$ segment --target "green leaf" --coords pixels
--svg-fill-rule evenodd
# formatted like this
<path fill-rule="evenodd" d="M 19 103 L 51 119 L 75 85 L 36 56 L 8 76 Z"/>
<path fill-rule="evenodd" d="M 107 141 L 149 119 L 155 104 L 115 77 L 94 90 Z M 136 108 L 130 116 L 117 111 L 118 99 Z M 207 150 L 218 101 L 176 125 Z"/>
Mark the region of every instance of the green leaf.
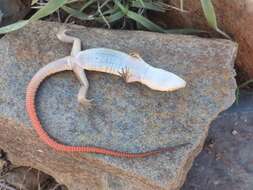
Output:
<path fill-rule="evenodd" d="M 165 30 L 161 27 L 157 25 L 148 19 L 143 16 L 136 13 L 132 11 L 128 11 L 127 13 L 127 17 L 128 17 L 134 20 L 142 25 L 146 28 L 151 31 L 160 32 L 166 33 L 165 32 L 167 31 Z"/>
<path fill-rule="evenodd" d="M 122 12 L 126 15 L 128 11 L 128 8 L 124 7 L 120 2 L 119 0 L 113 0 L 115 4 L 119 7 Z"/>
<path fill-rule="evenodd" d="M 59 9 L 59 8 L 68 2 L 68 0 L 50 0 L 47 4 L 33 15 L 29 20 L 30 21 L 35 21 L 46 16 L 47 16 L 52 13 Z"/>
<path fill-rule="evenodd" d="M 106 17 L 109 23 L 110 22 L 111 24 L 111 22 L 115 22 L 115 21 L 119 20 L 124 17 L 124 14 L 120 11 L 118 12 L 117 12 L 111 15 Z"/>
<path fill-rule="evenodd" d="M 151 21 L 141 15 L 138 14 L 134 12 L 129 10 L 122 5 L 119 1 L 120 0 L 113 0 L 114 2 L 121 10 L 127 17 L 132 19 L 139 23 L 146 28 L 151 31 L 162 32 L 166 32 L 163 28 L 157 25 Z"/>
<path fill-rule="evenodd" d="M 176 34 L 196 34 L 203 33 L 207 33 L 207 31 L 195 29 L 193 28 L 184 28 L 182 29 L 172 29 L 166 30 L 167 33 Z"/>
<path fill-rule="evenodd" d="M 235 92 L 236 98 L 236 104 L 240 103 L 239 102 L 240 93 L 240 89 L 245 87 L 252 83 L 253 83 L 253 79 L 251 79 L 243 83 L 238 86 L 237 87 Z"/>
<path fill-rule="evenodd" d="M 138 0 L 141 4 L 142 5 L 144 6 L 144 1 L 142 0 Z"/>
<path fill-rule="evenodd" d="M 15 23 L 5 26 L 0 28 L 0 34 L 2 34 L 10 32 L 17 30 L 21 28 L 27 24 L 28 24 L 28 20 L 21 20 L 23 21 L 19 21 Z"/>
<path fill-rule="evenodd" d="M 121 10 L 117 7 L 113 8 L 107 10 L 102 13 L 105 15 L 107 15 L 110 14 L 108 15 L 113 14 L 117 12 L 121 12 Z"/>
<path fill-rule="evenodd" d="M 66 6 L 62 6 L 61 9 L 62 9 L 72 16 L 77 18 L 81 20 L 94 20 L 94 17 L 92 16 L 90 16 L 80 11 Z"/>
<path fill-rule="evenodd" d="M 217 20 L 214 8 L 211 0 L 201 0 L 201 5 L 206 19 L 208 23 L 208 25 L 221 34 L 227 38 L 231 39 L 230 38 L 226 33 L 219 29 L 217 24 Z"/>
<path fill-rule="evenodd" d="M 110 15 L 111 16 L 105 16 L 106 20 L 110 23 L 114 22 L 122 18 L 123 16 L 124 18 L 124 14 L 120 11 L 119 11 L 115 13 Z M 97 17 L 96 20 L 100 22 L 104 22 L 103 18 L 101 17 Z"/>
<path fill-rule="evenodd" d="M 132 7 L 141 8 L 142 8 L 155 11 L 161 12 L 165 12 L 166 10 L 164 7 L 160 6 L 157 4 L 155 4 L 151 2 L 145 2 L 141 3 L 138 1 L 132 1 Z"/>
<path fill-rule="evenodd" d="M 80 11 L 83 11 L 84 10 L 92 4 L 98 0 L 90 0 L 88 1 L 81 7 Z"/>
<path fill-rule="evenodd" d="M 248 80 L 245 82 L 239 85 L 238 88 L 243 88 L 247 86 L 252 83 L 253 83 L 253 79 L 249 79 L 251 80 Z"/>
<path fill-rule="evenodd" d="M 218 28 L 217 23 L 217 21 L 215 11 L 212 3 L 211 0 L 201 0 L 201 3 L 204 14 L 207 21 L 210 27 L 212 27 L 214 29 Z"/>
<path fill-rule="evenodd" d="M 227 34 L 218 28 L 216 28 L 216 31 L 228 39 L 231 39 L 231 37 Z"/>

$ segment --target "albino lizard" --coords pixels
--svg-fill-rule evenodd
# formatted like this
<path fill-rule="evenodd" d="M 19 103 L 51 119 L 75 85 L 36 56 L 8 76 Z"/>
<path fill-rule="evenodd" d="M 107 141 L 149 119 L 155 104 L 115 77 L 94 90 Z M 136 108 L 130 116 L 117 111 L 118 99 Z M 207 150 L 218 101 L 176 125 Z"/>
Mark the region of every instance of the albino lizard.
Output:
<path fill-rule="evenodd" d="M 49 76 L 62 71 L 73 70 L 75 74 L 78 78 L 82 85 L 78 94 L 78 101 L 83 104 L 90 102 L 86 97 L 86 94 L 89 84 L 83 69 L 89 70 L 109 73 L 121 76 L 124 78 L 127 83 L 134 82 L 140 82 L 155 90 L 164 91 L 170 91 L 185 87 L 186 83 L 185 81 L 174 74 L 164 70 L 153 67 L 147 63 L 137 54 L 128 54 L 111 49 L 101 48 L 88 49 L 84 51 L 81 51 L 81 43 L 80 39 L 65 34 L 66 30 L 61 30 L 56 36 L 63 42 L 73 43 L 71 55 L 52 62 L 43 67 L 34 75 L 27 88 L 26 95 L 26 108 L 32 124 L 42 141 L 56 150 L 70 152 L 82 152 L 102 154 L 119 157 L 133 158 L 144 157 L 164 152 L 171 152 L 180 147 L 185 146 L 190 143 L 185 143 L 172 147 L 168 147 L 141 153 L 132 153 L 116 151 L 98 147 L 88 146 L 72 146 L 61 144 L 52 139 L 42 127 L 36 112 L 35 101 L 36 93 L 42 81 Z"/>

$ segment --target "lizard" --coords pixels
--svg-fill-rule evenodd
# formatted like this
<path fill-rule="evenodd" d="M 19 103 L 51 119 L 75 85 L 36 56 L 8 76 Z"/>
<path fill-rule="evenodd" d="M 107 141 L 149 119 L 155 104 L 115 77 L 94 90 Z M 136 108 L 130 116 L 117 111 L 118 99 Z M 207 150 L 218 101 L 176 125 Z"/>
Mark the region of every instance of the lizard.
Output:
<path fill-rule="evenodd" d="M 86 95 L 89 85 L 87 78 L 84 71 L 85 70 L 95 71 L 109 73 L 120 76 L 128 83 L 135 82 L 139 82 L 154 90 L 165 91 L 171 91 L 185 87 L 186 83 L 185 81 L 176 75 L 165 70 L 153 67 L 144 61 L 139 54 L 135 53 L 128 54 L 120 51 L 106 48 L 94 48 L 81 51 L 81 41 L 79 38 L 67 35 L 66 32 L 69 30 L 61 29 L 57 34 L 58 39 L 64 42 L 73 43 L 73 46 L 70 55 L 51 62 L 40 69 L 32 78 L 27 86 L 26 95 L 26 109 L 31 123 L 41 140 L 55 150 L 67 152 L 81 152 L 102 154 L 116 157 L 133 158 L 139 158 L 158 154 L 164 152 L 170 152 L 174 151 L 178 148 L 188 145 L 190 143 L 184 143 L 171 147 L 167 147 L 145 152 L 132 153 L 130 152 L 123 152 L 95 146 L 72 146 L 59 143 L 49 136 L 42 126 L 36 111 L 36 107 L 35 102 L 36 94 L 41 83 L 49 76 L 62 71 L 73 71 L 81 83 L 81 87 L 77 96 L 78 102 L 82 104 L 89 104 L 93 100 L 87 99 Z"/>

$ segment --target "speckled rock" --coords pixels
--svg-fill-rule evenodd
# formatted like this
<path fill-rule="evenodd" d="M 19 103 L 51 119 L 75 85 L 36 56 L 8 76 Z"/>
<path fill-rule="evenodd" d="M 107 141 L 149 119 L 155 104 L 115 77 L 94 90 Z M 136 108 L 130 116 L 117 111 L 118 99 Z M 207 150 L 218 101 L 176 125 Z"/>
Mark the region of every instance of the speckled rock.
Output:
<path fill-rule="evenodd" d="M 234 94 L 236 86 L 233 66 L 237 48 L 236 44 L 227 40 L 211 40 L 188 36 L 169 35 L 145 32 L 119 31 L 113 31 L 72 26 L 72 34 L 82 39 L 84 48 L 99 47 L 113 48 L 127 52 L 138 51 L 143 58 L 152 65 L 171 71 L 185 79 L 188 83 L 186 88 L 170 93 L 153 91 L 140 84 L 126 84 L 119 77 L 95 72 L 87 72 L 87 77 L 90 82 L 89 97 L 94 99 L 94 107 L 85 107 L 78 105 L 76 97 L 80 84 L 71 72 L 64 72 L 51 77 L 42 84 L 37 98 L 38 112 L 44 127 L 52 137 L 63 143 L 71 145 L 94 145 L 124 151 L 137 152 L 189 142 L 191 145 L 171 153 L 167 153 L 154 157 L 128 160 L 93 154 L 56 152 L 40 141 L 31 126 L 25 111 L 25 90 L 27 84 L 36 71 L 49 62 L 69 54 L 72 45 L 59 42 L 55 35 L 61 25 L 55 23 L 37 22 L 17 32 L 7 35 L 1 39 L 0 48 L 0 60 L 3 60 L 0 69 L 0 129 L 0 145 L 8 154 L 8 158 L 17 165 L 32 166 L 53 176 L 59 183 L 63 183 L 72 190 L 85 189 L 136 190 L 145 189 L 149 190 L 154 189 L 174 190 L 180 188 L 194 159 L 200 151 L 205 140 L 210 122 L 223 110 L 229 107 L 235 99 Z"/>
<path fill-rule="evenodd" d="M 252 91 L 240 91 L 240 96 L 239 103 L 234 105 L 230 108 L 222 113 L 212 122 L 208 137 L 206 141 L 206 146 L 194 162 L 193 166 L 189 173 L 186 181 L 182 190 L 236 190 L 253 190 L 253 153 L 252 149 L 253 145 L 253 96 Z"/>

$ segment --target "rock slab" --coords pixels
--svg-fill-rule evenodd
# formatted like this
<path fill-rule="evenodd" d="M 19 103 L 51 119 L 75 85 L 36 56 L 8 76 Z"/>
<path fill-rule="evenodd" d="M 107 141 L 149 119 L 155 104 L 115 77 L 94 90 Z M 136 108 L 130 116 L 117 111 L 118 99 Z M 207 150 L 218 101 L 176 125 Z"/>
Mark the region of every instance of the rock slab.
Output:
<path fill-rule="evenodd" d="M 253 190 L 253 153 L 252 149 L 253 139 L 253 96 L 252 92 L 245 91 L 241 91 L 240 94 L 239 104 L 235 104 L 230 108 L 219 115 L 212 123 L 209 132 L 205 147 L 194 162 L 193 166 L 190 171 L 182 190 L 226 190 L 239 190 L 237 189 L 249 190 Z"/>
<path fill-rule="evenodd" d="M 171 153 L 167 153 L 154 157 L 139 159 L 124 159 L 92 154 L 71 153 L 56 152 L 40 141 L 31 126 L 25 111 L 25 90 L 28 83 L 37 70 L 51 61 L 70 54 L 71 45 L 58 41 L 55 35 L 61 26 L 57 23 L 47 22 L 38 22 L 30 25 L 21 30 L 5 36 L 0 40 L 0 60 L 2 60 L 0 70 L 0 146 L 8 153 L 9 159 L 17 165 L 32 166 L 53 176 L 60 183 L 64 183 L 70 190 L 87 189 L 134 190 L 147 189 L 176 190 L 182 185 L 194 159 L 200 151 L 205 140 L 210 122 L 223 110 L 229 107 L 235 100 L 234 94 L 236 86 L 233 66 L 237 48 L 236 44 L 227 40 L 210 40 L 191 36 L 171 35 L 137 31 L 116 31 L 88 28 L 77 26 L 71 26 L 71 34 L 80 38 L 84 48 L 103 47 L 111 48 L 127 52 L 137 51 L 148 63 L 175 73 L 187 81 L 187 87 L 171 93 L 153 91 L 140 84 L 126 84 L 119 77 L 95 72 L 87 72 L 87 77 L 90 82 L 89 97 L 94 99 L 94 104 L 91 108 L 78 105 L 76 97 L 80 84 L 71 72 L 64 72 L 50 77 L 42 84 L 37 97 L 38 113 L 44 127 L 51 136 L 60 142 L 71 145 L 94 145 L 122 151 L 137 152 L 175 145 L 187 142 L 192 144 Z"/>

